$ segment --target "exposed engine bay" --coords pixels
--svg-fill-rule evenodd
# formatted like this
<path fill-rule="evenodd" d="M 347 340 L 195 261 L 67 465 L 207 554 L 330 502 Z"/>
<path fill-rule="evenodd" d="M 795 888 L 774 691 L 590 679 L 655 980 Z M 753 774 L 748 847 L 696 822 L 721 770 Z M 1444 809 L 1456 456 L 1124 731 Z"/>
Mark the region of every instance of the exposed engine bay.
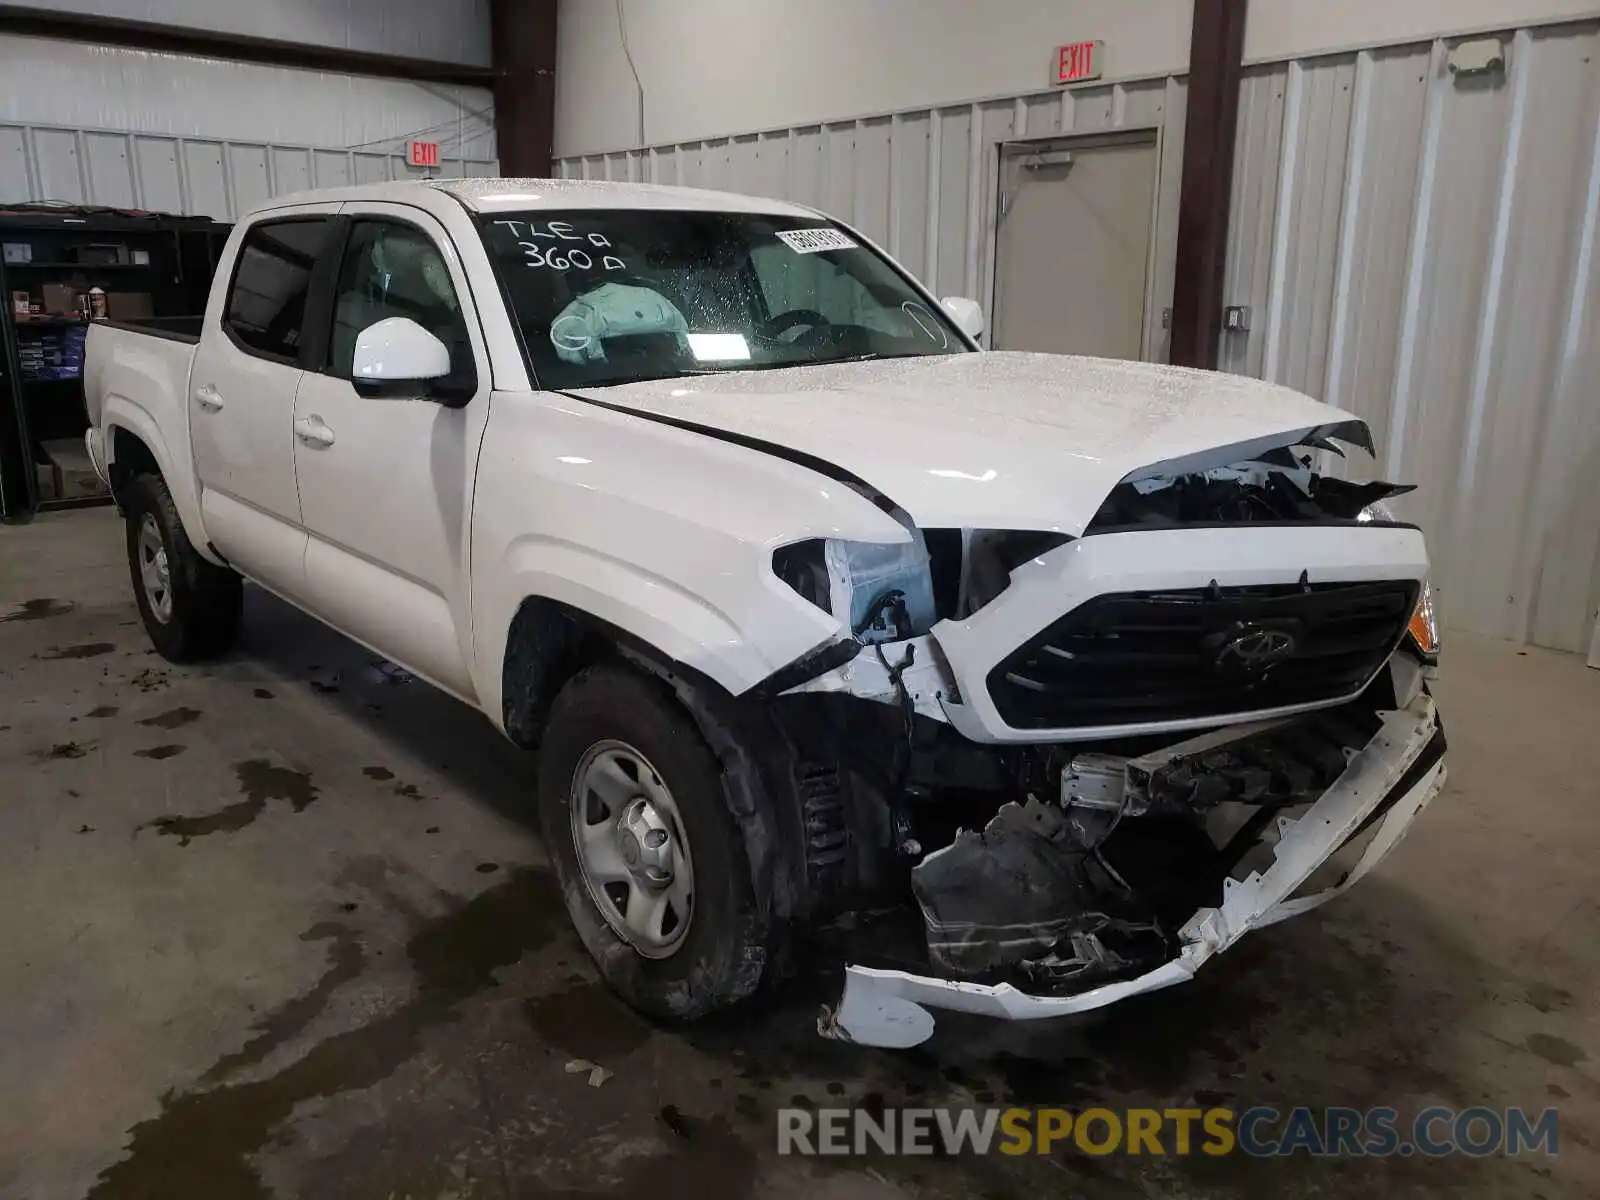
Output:
<path fill-rule="evenodd" d="M 1021 801 L 1005 801 L 980 831 L 961 830 L 950 844 L 926 855 L 910 875 L 925 925 L 930 963 L 950 977 L 980 979 L 1014 977 L 1045 991 L 1076 991 L 1147 969 L 1175 953 L 1179 928 L 1197 909 L 1220 904 L 1226 881 L 1269 848 L 1276 818 L 1301 812 L 1330 786 L 1378 729 L 1377 706 L 1388 701 L 1375 698 L 1300 718 L 1228 727 L 1134 755 L 1094 750 L 1047 753 L 1047 778 Z M 1053 769 L 1059 782 L 1053 791 L 1042 786 Z"/>

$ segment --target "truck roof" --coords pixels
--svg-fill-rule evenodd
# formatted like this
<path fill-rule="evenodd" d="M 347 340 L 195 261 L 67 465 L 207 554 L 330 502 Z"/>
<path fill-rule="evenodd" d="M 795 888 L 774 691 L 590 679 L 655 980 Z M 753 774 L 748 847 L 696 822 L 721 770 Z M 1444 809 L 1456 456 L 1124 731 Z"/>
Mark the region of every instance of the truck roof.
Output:
<path fill-rule="evenodd" d="M 547 209 L 607 208 L 742 212 L 813 218 L 820 214 L 814 210 L 784 201 L 710 190 L 641 183 L 539 178 L 466 178 L 381 182 L 306 191 L 278 197 L 259 207 L 272 209 L 308 203 L 382 200 L 416 204 L 422 192 L 444 192 L 470 209 L 485 213 Z"/>

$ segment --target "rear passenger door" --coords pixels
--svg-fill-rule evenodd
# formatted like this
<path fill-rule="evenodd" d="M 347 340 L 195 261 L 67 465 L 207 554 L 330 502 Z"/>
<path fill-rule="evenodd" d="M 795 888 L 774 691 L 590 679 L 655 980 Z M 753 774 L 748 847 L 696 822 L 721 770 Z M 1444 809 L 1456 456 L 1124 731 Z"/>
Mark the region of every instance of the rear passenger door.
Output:
<path fill-rule="evenodd" d="M 402 205 L 365 203 L 344 206 L 342 249 L 332 281 L 327 330 L 317 338 L 326 347 L 301 380 L 294 412 L 294 458 L 306 543 L 306 606 L 326 622 L 472 703 L 470 589 L 467 555 L 473 481 L 489 408 L 490 377 L 486 349 L 460 258 L 445 229 L 427 213 Z M 383 399 L 359 394 L 350 381 L 357 335 L 379 320 L 394 317 L 413 319 L 444 342 L 451 355 L 452 402 L 432 399 L 420 385 L 415 396 Z"/>
<path fill-rule="evenodd" d="M 294 469 L 292 425 L 293 408 L 307 352 L 307 318 L 320 263 L 331 244 L 337 205 L 319 205 L 257 219 L 245 230 L 220 305 L 214 303 L 197 350 L 190 378 L 190 434 L 195 465 L 201 486 L 201 509 L 208 538 L 232 564 L 269 588 L 297 599 L 302 593 L 305 538 Z"/>

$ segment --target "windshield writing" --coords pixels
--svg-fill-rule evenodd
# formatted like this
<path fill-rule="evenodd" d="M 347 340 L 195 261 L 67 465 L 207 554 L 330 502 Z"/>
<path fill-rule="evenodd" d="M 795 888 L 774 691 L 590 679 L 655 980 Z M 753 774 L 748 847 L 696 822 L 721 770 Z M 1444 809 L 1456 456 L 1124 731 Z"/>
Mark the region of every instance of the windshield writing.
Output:
<path fill-rule="evenodd" d="M 540 385 L 549 389 L 594 386 L 715 371 L 763 369 L 852 360 L 963 352 L 967 348 L 947 320 L 875 251 L 826 221 L 751 214 L 634 210 L 514 213 L 483 219 L 483 235 Z"/>

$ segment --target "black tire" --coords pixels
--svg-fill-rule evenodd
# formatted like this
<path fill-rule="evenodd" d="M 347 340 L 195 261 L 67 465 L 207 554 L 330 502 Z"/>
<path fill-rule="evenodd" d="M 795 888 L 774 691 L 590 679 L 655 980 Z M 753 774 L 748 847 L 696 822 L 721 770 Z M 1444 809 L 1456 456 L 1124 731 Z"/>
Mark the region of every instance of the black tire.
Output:
<path fill-rule="evenodd" d="M 205 560 L 196 552 L 185 531 L 167 486 L 158 474 L 140 474 L 130 482 L 120 499 L 126 520 L 126 544 L 132 584 L 143 624 L 157 651 L 172 662 L 202 661 L 225 653 L 235 640 L 242 612 L 242 584 L 238 574 Z M 168 602 L 165 617 L 145 584 L 142 569 L 141 537 L 147 527 L 154 529 L 166 554 Z"/>
<path fill-rule="evenodd" d="M 756 897 L 741 832 L 725 801 L 718 763 L 690 715 L 662 684 L 623 666 L 610 664 L 587 668 L 567 684 L 554 701 L 541 741 L 537 802 L 545 843 L 575 929 L 609 985 L 637 1010 L 657 1019 L 690 1020 L 745 999 L 758 987 L 766 963 L 769 922 Z M 604 741 L 622 742 L 642 754 L 670 792 L 693 856 L 693 909 L 686 932 L 670 957 L 646 957 L 614 930 L 596 903 L 579 862 L 571 811 L 575 773 L 591 748 Z"/>

